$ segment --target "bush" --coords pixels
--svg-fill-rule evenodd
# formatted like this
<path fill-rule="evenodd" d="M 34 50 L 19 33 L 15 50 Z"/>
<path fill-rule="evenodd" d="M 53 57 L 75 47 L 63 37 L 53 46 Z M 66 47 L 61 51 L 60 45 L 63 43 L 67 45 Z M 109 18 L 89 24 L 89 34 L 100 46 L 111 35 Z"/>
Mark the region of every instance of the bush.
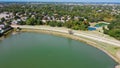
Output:
<path fill-rule="evenodd" d="M 113 37 L 114 37 L 119 40 L 120 40 L 120 29 L 113 29 L 109 31 L 108 34 Z"/>
<path fill-rule="evenodd" d="M 63 27 L 62 22 L 57 22 L 56 26 L 58 27 L 62 27 L 62 25 Z"/>
<path fill-rule="evenodd" d="M 49 25 L 53 27 L 57 26 L 56 25 L 56 23 L 54 22 L 49 22 Z"/>

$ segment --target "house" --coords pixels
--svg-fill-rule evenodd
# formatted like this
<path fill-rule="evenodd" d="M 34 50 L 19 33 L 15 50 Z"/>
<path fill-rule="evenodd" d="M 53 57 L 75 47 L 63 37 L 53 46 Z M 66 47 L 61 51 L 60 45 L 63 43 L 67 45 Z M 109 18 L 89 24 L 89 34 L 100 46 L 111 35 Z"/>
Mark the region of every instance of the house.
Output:
<path fill-rule="evenodd" d="M 52 20 L 55 21 L 55 17 L 53 16 L 51 16 Z"/>
<path fill-rule="evenodd" d="M 11 23 L 11 24 L 15 25 L 19 22 L 17 20 L 13 20 Z"/>
<path fill-rule="evenodd" d="M 0 29 L 4 28 L 6 26 L 2 24 L 0 25 Z"/>
<path fill-rule="evenodd" d="M 18 20 L 13 20 L 11 23 L 11 24 L 16 25 L 22 20 L 20 19 L 16 19 Z"/>
<path fill-rule="evenodd" d="M 27 17 L 21 17 L 21 19 L 22 21 L 26 21 L 27 19 Z"/>

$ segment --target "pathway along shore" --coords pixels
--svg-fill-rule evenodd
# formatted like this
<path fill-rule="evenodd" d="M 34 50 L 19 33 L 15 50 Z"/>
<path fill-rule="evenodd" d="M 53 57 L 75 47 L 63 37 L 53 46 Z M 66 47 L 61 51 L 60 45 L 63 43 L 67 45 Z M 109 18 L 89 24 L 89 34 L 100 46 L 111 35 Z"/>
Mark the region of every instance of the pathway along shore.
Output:
<path fill-rule="evenodd" d="M 108 38 L 103 36 L 99 36 L 99 35 L 92 33 L 94 34 L 88 33 L 90 32 L 86 33 L 87 31 L 86 32 L 82 31 L 80 31 L 72 30 L 73 34 L 73 36 L 78 37 L 75 39 L 83 38 L 85 39 L 81 39 L 79 40 L 83 40 L 89 44 L 94 46 L 102 50 L 110 56 L 120 64 L 120 52 L 118 52 L 118 49 L 115 53 L 113 50 L 114 53 L 112 53 L 112 51 L 110 47 L 114 47 L 112 48 L 116 47 L 114 48 L 119 49 L 120 47 L 120 41 L 117 40 L 112 38 Z M 23 26 L 19 25 L 10 25 L 14 28 L 15 28 L 19 27 L 23 29 L 27 29 L 31 30 L 29 29 L 33 30 L 31 29 L 38 30 L 44 30 L 49 31 L 58 32 L 66 34 L 69 34 L 69 30 L 71 30 L 66 28 L 61 27 L 57 27 L 43 26 L 35 26 L 21 25 Z M 114 68 L 120 68 L 120 65 L 119 65 Z M 94 43 L 95 42 L 97 43 Z"/>
<path fill-rule="evenodd" d="M 74 35 L 73 33 L 73 35 L 80 36 L 94 40 L 101 42 L 102 42 L 113 45 L 118 46 L 120 47 L 120 41 L 117 40 L 109 39 L 102 37 L 89 34 L 85 34 L 85 33 L 73 30 Z M 12 25 L 12 27 L 17 28 L 17 27 L 29 29 L 37 29 L 46 30 L 59 32 L 64 33 L 68 33 L 68 30 L 70 29 L 65 28 L 67 29 L 63 28 L 65 29 L 53 27 L 41 26 L 21 26 L 17 25 L 16 27 L 16 25 Z"/>

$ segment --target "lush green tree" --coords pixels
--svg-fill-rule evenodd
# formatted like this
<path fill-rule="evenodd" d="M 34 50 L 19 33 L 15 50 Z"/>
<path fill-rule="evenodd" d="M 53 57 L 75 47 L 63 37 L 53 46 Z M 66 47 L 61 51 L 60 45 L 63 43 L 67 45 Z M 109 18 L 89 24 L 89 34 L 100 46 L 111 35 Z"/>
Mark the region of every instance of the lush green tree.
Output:
<path fill-rule="evenodd" d="M 76 25 L 71 28 L 75 30 L 80 30 L 80 25 Z"/>
<path fill-rule="evenodd" d="M 50 21 L 49 24 L 50 26 L 55 27 L 56 26 L 56 22 L 54 21 Z"/>
<path fill-rule="evenodd" d="M 58 27 L 62 27 L 63 25 L 63 23 L 61 22 L 57 22 L 56 25 Z"/>
<path fill-rule="evenodd" d="M 38 18 L 36 25 L 43 25 L 43 22 L 39 19 Z"/>
<path fill-rule="evenodd" d="M 25 22 L 21 20 L 21 21 L 18 22 L 19 25 L 26 25 L 26 22 Z"/>
<path fill-rule="evenodd" d="M 73 22 L 71 21 L 69 21 L 65 23 L 65 26 L 68 28 L 72 28 L 73 24 Z"/>
<path fill-rule="evenodd" d="M 34 25 L 35 24 L 35 20 L 32 16 L 31 18 L 27 19 L 26 24 L 29 25 Z"/>

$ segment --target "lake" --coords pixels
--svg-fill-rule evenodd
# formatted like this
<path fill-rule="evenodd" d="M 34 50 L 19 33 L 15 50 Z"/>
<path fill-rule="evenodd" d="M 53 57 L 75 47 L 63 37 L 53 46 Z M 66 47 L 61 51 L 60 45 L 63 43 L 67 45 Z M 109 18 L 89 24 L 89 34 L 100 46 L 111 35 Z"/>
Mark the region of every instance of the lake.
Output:
<path fill-rule="evenodd" d="M 41 33 L 27 32 L 23 32 L 25 33 L 19 33 L 14 35 L 10 35 L 10 36 L 1 41 L 0 42 L 0 68 L 114 68 L 117 63 L 111 58 L 106 54 L 100 50 L 85 43 L 74 40 L 67 38 L 57 36 Z"/>

